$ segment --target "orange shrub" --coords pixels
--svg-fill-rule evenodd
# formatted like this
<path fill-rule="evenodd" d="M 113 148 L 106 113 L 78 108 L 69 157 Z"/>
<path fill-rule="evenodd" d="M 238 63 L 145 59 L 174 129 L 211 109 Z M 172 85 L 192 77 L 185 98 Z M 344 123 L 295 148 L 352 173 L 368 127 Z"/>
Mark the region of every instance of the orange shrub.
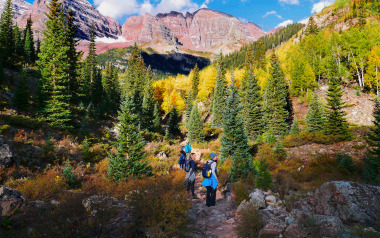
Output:
<path fill-rule="evenodd" d="M 131 185 L 129 185 L 133 182 L 126 183 L 128 182 L 121 182 L 117 183 L 102 176 L 94 176 L 92 177 L 87 177 L 83 183 L 82 186 L 82 191 L 89 194 L 95 194 L 115 197 L 120 199 L 124 199 L 125 195 L 130 191 L 131 191 Z"/>
<path fill-rule="evenodd" d="M 64 176 L 59 172 L 55 170 L 50 170 L 45 173 L 37 175 L 34 179 L 30 179 L 23 183 L 17 186 L 16 189 L 20 191 L 30 199 L 32 200 L 45 199 L 49 199 L 57 196 L 64 190 L 68 188 Z"/>

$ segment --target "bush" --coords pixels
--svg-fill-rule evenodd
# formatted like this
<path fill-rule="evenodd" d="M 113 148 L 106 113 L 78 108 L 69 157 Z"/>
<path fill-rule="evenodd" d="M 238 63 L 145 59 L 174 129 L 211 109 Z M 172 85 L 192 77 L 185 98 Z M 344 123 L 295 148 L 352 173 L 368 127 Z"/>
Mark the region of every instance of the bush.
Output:
<path fill-rule="evenodd" d="M 72 168 L 69 162 L 67 162 L 65 166 L 65 169 L 63 170 L 63 174 L 65 178 L 68 185 L 72 188 L 76 187 L 77 183 L 76 176 L 73 172 Z"/>
<path fill-rule="evenodd" d="M 273 153 L 275 157 L 278 161 L 282 161 L 286 159 L 287 155 L 287 154 L 282 145 L 280 142 L 277 142 L 275 148 L 274 147 Z"/>
<path fill-rule="evenodd" d="M 238 236 L 238 237 L 247 238 L 254 238 L 259 237 L 259 231 L 263 228 L 265 224 L 264 223 L 261 215 L 259 211 L 250 203 L 248 206 L 243 209 L 240 213 L 240 218 L 237 225 L 236 229 Z"/>
<path fill-rule="evenodd" d="M 326 135 L 322 132 L 301 132 L 295 135 L 289 135 L 285 137 L 282 141 L 282 145 L 289 148 L 290 147 L 296 147 L 308 144 L 314 144 L 312 143 L 321 144 L 325 144 L 327 145 L 332 144 L 346 140 L 346 138 L 342 136 Z"/>
<path fill-rule="evenodd" d="M 267 159 L 261 158 L 260 159 L 256 161 L 256 169 L 257 173 L 255 179 L 255 187 L 265 190 L 268 190 L 270 187 L 272 183 L 272 177 L 269 171 L 269 163 L 266 162 L 266 160 Z"/>
<path fill-rule="evenodd" d="M 347 174 L 351 173 L 357 170 L 357 166 L 356 166 L 352 157 L 346 154 L 340 153 L 338 153 L 337 156 L 337 161 L 339 164 L 339 168 L 342 173 Z"/>
<path fill-rule="evenodd" d="M 132 209 L 132 216 L 136 219 L 136 228 L 147 228 L 152 237 L 181 237 L 185 235 L 188 222 L 188 210 L 191 206 L 191 204 L 187 193 L 183 187 L 184 174 L 180 172 L 175 172 L 174 174 L 156 177 L 157 178 L 147 178 L 143 180 L 135 181 L 135 190 L 132 191 L 126 199 L 129 205 Z"/>
<path fill-rule="evenodd" d="M 29 179 L 15 188 L 20 191 L 31 200 L 38 200 L 49 199 L 57 197 L 62 191 L 68 188 L 67 184 L 62 174 L 55 170 L 50 170 L 45 173 L 37 175 L 34 179 Z"/>
<path fill-rule="evenodd" d="M 234 202 L 235 206 L 239 206 L 243 200 L 249 200 L 249 190 L 247 184 L 243 183 L 244 182 L 238 182 L 233 184 L 232 189 L 234 197 Z"/>
<path fill-rule="evenodd" d="M 118 183 L 114 181 L 108 179 L 103 176 L 94 176 L 92 177 L 87 177 L 83 183 L 82 186 L 82 191 L 83 191 L 88 194 L 100 195 L 109 196 L 115 197 L 119 199 L 124 199 L 125 195 L 132 190 L 132 186 L 130 184 L 134 182 L 132 179 L 129 183 L 125 182 L 120 182 Z"/>

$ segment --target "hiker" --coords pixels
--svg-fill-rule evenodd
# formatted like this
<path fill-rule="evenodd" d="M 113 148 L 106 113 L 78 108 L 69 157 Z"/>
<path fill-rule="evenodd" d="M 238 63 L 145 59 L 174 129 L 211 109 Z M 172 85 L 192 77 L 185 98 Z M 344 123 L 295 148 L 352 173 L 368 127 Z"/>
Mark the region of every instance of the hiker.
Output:
<path fill-rule="evenodd" d="M 192 148 L 189 142 L 187 142 L 186 146 L 185 144 L 184 150 L 186 154 L 186 159 L 189 160 L 190 158 L 191 153 L 192 149 Z"/>
<path fill-rule="evenodd" d="M 195 177 L 196 166 L 194 160 L 196 155 L 194 154 L 196 153 L 192 153 L 189 160 L 186 160 L 185 164 L 184 169 L 187 173 L 186 174 L 185 180 L 186 184 L 186 189 L 187 191 L 191 191 L 191 194 L 193 199 L 197 199 L 197 197 L 194 192 L 195 188 Z"/>
<path fill-rule="evenodd" d="M 178 162 L 178 165 L 179 163 L 181 169 L 185 169 L 184 168 L 186 161 L 186 154 L 183 149 L 181 149 L 180 154 L 180 158 Z"/>
<path fill-rule="evenodd" d="M 218 158 L 216 153 L 212 152 L 211 154 L 210 152 L 210 160 L 206 162 L 207 163 L 203 166 L 202 173 L 204 180 L 202 186 L 206 187 L 207 191 L 206 204 L 208 207 L 213 206 L 215 206 L 216 202 L 216 189 L 218 185 L 219 181 L 217 177 L 218 170 L 217 168 L 217 164 Z"/>

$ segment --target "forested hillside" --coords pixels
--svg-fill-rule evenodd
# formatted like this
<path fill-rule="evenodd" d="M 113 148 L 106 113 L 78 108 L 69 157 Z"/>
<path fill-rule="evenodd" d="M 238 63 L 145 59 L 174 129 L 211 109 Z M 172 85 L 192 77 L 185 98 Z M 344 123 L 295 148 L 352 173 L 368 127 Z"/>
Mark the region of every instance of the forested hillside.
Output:
<path fill-rule="evenodd" d="M 0 237 L 260 237 L 379 237 L 380 169 L 380 108 L 378 93 L 378 73 L 380 65 L 380 24 L 379 1 L 340 0 L 309 19 L 308 25 L 294 24 L 226 56 L 219 54 L 211 64 L 206 59 L 176 54 L 172 58 L 142 51 L 137 45 L 97 55 L 93 23 L 87 57 L 77 50 L 77 28 L 73 20 L 73 12 L 64 13 L 60 1 L 51 0 L 48 5 L 46 28 L 43 39 L 34 39 L 31 18 L 25 29 L 20 29 L 13 21 L 12 0 L 8 0 L 0 19 L 0 184 Z M 187 161 L 182 169 L 179 161 L 181 152 L 188 143 L 192 145 L 191 156 L 194 163 Z M 219 169 L 208 178 L 200 171 L 211 158 Z M 216 206 L 210 203 L 210 196 L 215 198 Z M 204 167 L 207 174 L 214 164 Z M 207 189 L 201 185 L 204 179 Z"/>

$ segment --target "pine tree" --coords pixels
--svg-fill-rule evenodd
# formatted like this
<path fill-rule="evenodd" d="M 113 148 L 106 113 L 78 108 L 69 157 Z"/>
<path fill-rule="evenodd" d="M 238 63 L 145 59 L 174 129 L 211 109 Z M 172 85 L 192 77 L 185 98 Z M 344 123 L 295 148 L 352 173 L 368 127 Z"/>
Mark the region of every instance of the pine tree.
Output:
<path fill-rule="evenodd" d="M 142 122 L 143 129 L 147 129 L 150 131 L 154 131 L 153 121 L 154 119 L 154 113 L 155 101 L 153 97 L 153 90 L 152 83 L 153 79 L 152 72 L 150 67 L 148 67 L 147 74 L 146 76 L 147 80 L 144 92 L 142 107 L 142 118 L 143 124 Z"/>
<path fill-rule="evenodd" d="M 268 132 L 277 136 L 281 136 L 285 134 L 288 130 L 289 126 L 288 122 L 289 118 L 291 105 L 289 105 L 289 94 L 287 86 L 285 82 L 284 76 L 278 60 L 276 55 L 274 53 L 271 58 L 272 65 L 270 70 L 271 74 L 270 78 L 268 80 L 268 84 L 264 94 L 263 113 L 263 121 L 265 125 L 265 130 Z"/>
<path fill-rule="evenodd" d="M 105 73 L 102 78 L 102 86 L 104 90 L 105 101 L 106 107 L 108 112 L 113 113 L 116 111 L 120 103 L 120 89 L 118 79 L 118 70 L 112 63 L 108 63 L 106 66 Z"/>
<path fill-rule="evenodd" d="M 32 28 L 32 24 L 31 15 L 27 20 L 27 24 L 24 33 L 24 46 L 25 62 L 32 64 L 35 62 L 36 58 L 35 54 L 34 39 Z"/>
<path fill-rule="evenodd" d="M 24 56 L 24 43 L 22 38 L 21 31 L 17 24 L 16 24 L 14 28 L 14 36 L 15 48 L 15 52 L 18 58 Z"/>
<path fill-rule="evenodd" d="M 300 133 L 300 128 L 298 122 L 298 121 L 296 118 L 293 122 L 292 127 L 291 125 L 291 129 L 289 133 L 292 135 L 294 135 Z"/>
<path fill-rule="evenodd" d="M 192 108 L 193 110 L 194 94 L 193 95 L 192 91 L 189 91 L 188 95 L 186 99 L 186 106 L 185 111 L 186 120 L 185 122 L 187 128 L 188 124 L 188 123 L 190 119 Z"/>
<path fill-rule="evenodd" d="M 371 131 L 367 136 L 367 141 L 369 146 L 367 148 L 365 164 L 365 173 L 364 173 L 366 181 L 374 185 L 380 186 L 380 105 L 379 101 L 376 101 L 374 112 L 374 126 Z"/>
<path fill-rule="evenodd" d="M 244 120 L 244 127 L 247 133 L 251 138 L 255 138 L 262 133 L 262 109 L 261 98 L 260 87 L 257 80 L 254 75 L 253 70 L 253 53 L 249 46 L 247 53 L 246 60 L 245 72 L 242 83 L 242 88 L 241 92 L 242 98 L 242 106 L 243 104 L 242 112 Z"/>
<path fill-rule="evenodd" d="M 138 116 L 134 114 L 135 108 L 134 109 L 133 99 L 128 98 L 122 103 L 118 118 L 119 122 L 119 132 L 117 150 L 116 155 L 109 154 L 109 162 L 108 175 L 115 181 L 119 182 L 128 180 L 134 177 L 150 176 L 152 173 L 151 167 L 144 160 L 146 157 L 144 150 L 145 143 L 143 138 L 139 131 L 138 124 Z"/>
<path fill-rule="evenodd" d="M 255 187 L 258 188 L 265 190 L 265 191 L 269 189 L 272 183 L 273 182 L 272 177 L 269 171 L 269 163 L 266 162 L 266 159 L 260 158 L 256 163 L 256 167 L 257 173 L 255 177 Z"/>
<path fill-rule="evenodd" d="M 213 101 L 213 108 L 212 110 L 213 114 L 213 118 L 212 127 L 215 128 L 220 128 L 224 125 L 223 124 L 224 113 L 226 105 L 226 93 L 227 95 L 226 81 L 225 83 L 222 67 L 220 63 L 217 66 L 217 71 L 216 84 L 214 92 Z"/>
<path fill-rule="evenodd" d="M 318 96 L 315 92 L 312 101 L 309 106 L 306 116 L 306 123 L 307 127 L 306 131 L 308 132 L 319 131 L 324 131 L 325 121 L 323 109 Z"/>
<path fill-rule="evenodd" d="M 196 63 L 194 70 L 193 69 L 192 86 L 192 92 L 193 96 L 192 96 L 195 101 L 197 99 L 197 97 L 199 90 L 199 83 L 200 77 L 198 65 Z"/>
<path fill-rule="evenodd" d="M 123 79 L 123 95 L 129 96 L 133 96 L 137 102 L 135 102 L 137 107 L 141 107 L 143 94 L 144 93 L 144 89 L 146 85 L 146 71 L 144 61 L 140 54 L 140 51 L 136 43 L 133 47 L 132 52 L 128 60 L 128 68 Z"/>
<path fill-rule="evenodd" d="M 153 118 L 153 122 L 152 131 L 155 132 L 161 132 L 161 122 L 160 117 L 159 106 L 157 102 L 156 102 L 154 106 Z"/>
<path fill-rule="evenodd" d="M 230 91 L 227 100 L 224 114 L 225 116 L 223 128 L 223 134 L 221 140 L 221 147 L 220 151 L 222 160 L 229 158 L 233 159 L 232 160 L 232 166 L 230 174 L 230 177 L 233 181 L 242 177 L 247 177 L 250 173 L 254 172 L 252 163 L 250 155 L 249 155 L 248 138 L 244 129 L 243 122 L 241 115 L 241 109 L 240 100 L 238 94 L 238 90 L 236 85 L 236 81 L 232 71 L 231 78 Z"/>
<path fill-rule="evenodd" d="M 14 51 L 15 46 L 14 41 L 13 20 L 14 14 L 12 4 L 12 0 L 6 0 L 6 1 L 0 20 L 0 48 L 3 48 L 5 62 L 12 62 L 13 60 L 12 55 Z"/>
<path fill-rule="evenodd" d="M 29 105 L 30 94 L 29 87 L 29 80 L 26 69 L 24 68 L 21 72 L 20 76 L 14 96 L 14 104 L 19 110 L 24 111 L 28 109 Z"/>
<path fill-rule="evenodd" d="M 198 143 L 203 141 L 204 139 L 203 122 L 201 114 L 199 111 L 198 104 L 196 101 L 193 105 L 193 108 L 191 112 L 190 118 L 188 124 L 188 139 L 190 143 L 198 142 Z"/>
<path fill-rule="evenodd" d="M 64 14 L 61 8 L 62 4 L 57 1 L 59 0 L 52 0 L 48 7 L 46 26 L 43 43 L 41 46 L 41 52 L 38 64 L 41 71 L 42 78 L 40 81 L 40 88 L 42 96 L 44 112 L 47 120 L 50 124 L 59 128 L 70 128 L 71 114 L 69 103 L 71 95 L 67 93 L 69 64 L 67 58 L 69 48 L 66 41 L 65 22 Z"/>
<path fill-rule="evenodd" d="M 327 96 L 327 108 L 326 117 L 325 134 L 329 135 L 333 135 L 340 136 L 344 138 L 349 138 L 350 136 L 349 127 L 347 122 L 345 118 L 344 118 L 346 114 L 343 109 L 344 109 L 345 105 L 342 99 L 343 91 L 341 87 L 341 79 L 338 75 L 338 67 L 334 58 L 333 57 L 330 61 L 332 68 L 331 76 L 329 80 L 329 86 Z"/>
<path fill-rule="evenodd" d="M 317 25 L 315 21 L 313 15 L 309 20 L 305 32 L 306 35 L 318 34 L 319 30 Z"/>
<path fill-rule="evenodd" d="M 79 64 L 81 53 L 77 52 L 76 48 L 78 44 L 78 33 L 77 31 L 78 27 L 74 23 L 74 18 L 73 11 L 70 9 L 67 14 L 66 27 L 66 33 L 67 41 L 69 49 L 67 57 L 68 57 L 69 68 L 68 75 L 69 81 L 68 88 L 68 92 L 72 97 L 72 103 L 76 102 L 79 96 Z"/>
<path fill-rule="evenodd" d="M 36 44 L 36 62 L 39 58 L 39 55 L 41 51 L 41 43 L 40 39 L 37 39 Z"/>
<path fill-rule="evenodd" d="M 170 119 L 168 119 L 168 123 L 166 132 L 166 136 L 169 137 L 174 137 L 178 136 L 181 132 L 179 125 L 180 121 L 181 123 L 181 118 L 176 108 L 177 107 L 174 107 L 171 112 L 166 116 Z"/>

